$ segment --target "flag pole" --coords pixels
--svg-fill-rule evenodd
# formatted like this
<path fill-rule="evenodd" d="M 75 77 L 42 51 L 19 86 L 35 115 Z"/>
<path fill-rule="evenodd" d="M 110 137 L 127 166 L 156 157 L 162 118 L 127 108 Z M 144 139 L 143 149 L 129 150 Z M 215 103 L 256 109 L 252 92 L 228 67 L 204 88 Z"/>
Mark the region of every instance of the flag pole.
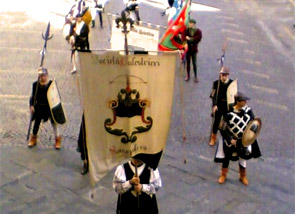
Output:
<path fill-rule="evenodd" d="M 180 81 L 180 95 L 181 107 L 181 111 L 182 129 L 182 135 L 183 151 L 183 160 L 185 165 L 187 163 L 187 159 L 185 147 L 186 142 L 187 138 L 186 136 L 185 119 L 184 102 L 184 88 L 183 83 L 184 82 Z M 185 67 L 187 62 L 186 61 L 186 52 L 184 52 L 184 54 L 182 62 L 183 65 L 181 65 L 180 74 L 181 80 L 183 79 L 183 75 L 185 71 Z M 190 20 L 191 11 L 189 9 L 188 19 Z M 192 0 L 189 0 L 189 6 L 191 7 Z M 181 57 L 181 54 L 180 55 Z"/>
<path fill-rule="evenodd" d="M 185 117 L 184 102 L 184 91 L 183 80 L 185 69 L 185 57 L 183 57 L 183 60 L 182 60 L 180 65 L 181 67 L 179 71 L 180 78 L 179 79 L 180 95 L 181 113 L 182 132 L 182 136 L 183 154 L 183 159 L 185 165 L 187 162 L 187 160 L 185 148 L 186 138 L 187 140 L 186 133 Z M 179 51 L 180 59 L 181 57 L 181 52 Z"/>
<path fill-rule="evenodd" d="M 131 18 L 127 18 L 127 13 L 124 9 L 121 13 L 121 17 L 116 18 L 116 22 L 117 26 L 115 27 L 119 28 L 121 23 L 122 27 L 122 32 L 124 35 L 124 47 L 125 51 L 126 61 L 128 60 L 129 51 L 128 46 L 128 33 L 129 33 L 131 28 L 133 28 L 134 22 Z M 128 72 L 126 76 L 126 89 L 129 90 L 130 90 L 130 73 L 128 69 L 127 73 Z M 137 200 L 137 204 L 138 208 L 140 208 L 139 199 L 139 195 L 140 194 L 136 193 Z M 135 177 L 138 177 L 137 163 L 136 165 L 135 163 Z M 128 24 L 130 28 L 128 30 Z"/>
<path fill-rule="evenodd" d="M 122 30 L 123 35 L 124 33 L 124 45 L 126 60 L 128 60 L 129 51 L 128 48 L 128 38 L 127 36 L 130 31 L 131 28 L 133 28 L 134 22 L 131 18 L 127 18 L 127 13 L 124 9 L 121 13 L 121 17 L 116 18 L 116 21 L 115 21 L 117 25 L 116 27 L 119 28 L 121 24 Z M 130 89 L 129 69 L 128 72 L 126 76 L 126 88 L 129 89 Z M 128 26 L 129 24 L 130 28 L 128 30 Z"/>
<path fill-rule="evenodd" d="M 135 177 L 140 177 L 138 175 L 138 171 L 137 162 L 135 165 Z M 139 200 L 139 196 L 138 192 L 136 193 L 137 199 L 137 207 L 140 208 Z"/>
<path fill-rule="evenodd" d="M 189 2 L 190 8 L 192 4 L 192 0 L 189 0 Z M 189 21 L 191 17 L 190 18 L 191 12 L 191 10 L 189 10 Z"/>

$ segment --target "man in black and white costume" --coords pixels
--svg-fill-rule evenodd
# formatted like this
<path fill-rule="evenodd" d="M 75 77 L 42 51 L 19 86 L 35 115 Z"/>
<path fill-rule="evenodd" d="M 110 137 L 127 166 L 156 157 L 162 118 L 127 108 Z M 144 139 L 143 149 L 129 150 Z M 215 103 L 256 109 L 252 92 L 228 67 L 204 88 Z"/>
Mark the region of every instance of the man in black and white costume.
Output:
<path fill-rule="evenodd" d="M 232 82 L 233 80 L 229 78 L 230 69 L 223 65 L 219 72 L 219 79 L 213 82 L 213 86 L 212 91 L 210 95 L 210 98 L 212 98 L 212 115 L 214 116 L 214 120 L 212 129 L 211 138 L 209 144 L 210 146 L 214 146 L 216 141 L 217 135 L 217 134 L 222 117 L 225 118 L 228 112 L 227 94 L 227 90 L 229 86 Z"/>
<path fill-rule="evenodd" d="M 52 116 L 47 96 L 48 90 L 52 82 L 53 81 L 48 79 L 48 72 L 46 68 L 40 67 L 38 70 L 38 81 L 35 81 L 32 85 L 32 91 L 30 99 L 30 111 L 33 115 L 34 125 L 32 134 L 29 142 L 28 143 L 28 147 L 34 147 L 37 143 L 37 136 L 39 129 L 39 127 L 42 121 L 46 122 L 49 118 L 52 125 L 55 138 L 55 146 L 56 150 L 61 148 L 61 144 L 62 138 L 59 134 L 59 130 L 58 125 L 54 120 Z"/>
<path fill-rule="evenodd" d="M 258 144 L 256 140 L 251 146 L 245 147 L 242 144 L 242 137 L 245 130 L 247 126 L 255 117 L 251 108 L 247 105 L 247 101 L 249 98 L 239 91 L 235 97 L 235 104 L 230 110 L 226 118 L 226 127 L 220 131 L 223 138 L 223 142 L 219 142 L 216 153 L 214 161 L 222 163 L 222 169 L 221 174 L 218 181 L 221 185 L 225 182 L 228 170 L 230 160 L 235 161 L 239 160 L 240 181 L 247 186 L 248 182 L 246 175 L 246 160 L 253 158 L 257 158 L 261 156 L 260 150 Z"/>
<path fill-rule="evenodd" d="M 117 194 L 118 192 L 117 213 L 124 214 L 143 214 L 147 213 L 151 214 L 155 214 L 159 213 L 155 194 L 162 185 L 160 175 L 158 169 L 154 170 L 150 168 L 144 163 L 137 159 L 132 158 L 131 160 L 124 164 L 117 167 L 114 177 L 113 182 L 113 187 Z M 137 166 L 137 176 L 136 171 L 135 166 Z"/>
<path fill-rule="evenodd" d="M 71 61 L 73 65 L 73 68 L 71 72 L 72 74 L 76 72 L 75 58 L 74 54 L 75 50 L 84 51 L 88 51 L 90 50 L 89 39 L 89 31 L 90 33 L 89 25 L 92 19 L 90 8 L 86 6 L 86 5 L 85 1 L 81 0 L 78 1 L 76 0 L 74 5 L 71 7 L 70 12 L 66 15 L 65 20 L 65 24 L 63 28 L 63 34 L 66 40 L 71 44 L 72 48 Z"/>
<path fill-rule="evenodd" d="M 78 14 L 80 15 L 77 15 L 75 26 L 74 26 L 72 34 L 70 37 L 69 41 L 73 48 L 72 53 L 72 57 L 73 69 L 71 73 L 75 73 L 76 72 L 75 57 L 74 53 L 76 50 L 81 51 L 90 51 L 88 35 L 89 33 L 89 26 L 82 20 L 83 14 Z"/>
<path fill-rule="evenodd" d="M 82 20 L 83 14 L 78 14 L 80 15 L 77 15 L 73 33 L 70 38 L 70 43 L 74 46 L 76 50 L 89 50 L 89 43 L 88 38 L 89 30 L 89 26 Z"/>

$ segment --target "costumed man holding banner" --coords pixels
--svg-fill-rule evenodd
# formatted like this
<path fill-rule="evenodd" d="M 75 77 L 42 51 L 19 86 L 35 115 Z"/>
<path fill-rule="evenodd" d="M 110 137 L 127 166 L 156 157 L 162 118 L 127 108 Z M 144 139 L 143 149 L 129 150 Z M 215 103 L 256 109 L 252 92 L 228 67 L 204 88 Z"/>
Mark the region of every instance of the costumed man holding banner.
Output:
<path fill-rule="evenodd" d="M 37 142 L 37 136 L 39 129 L 40 124 L 42 119 L 45 123 L 49 118 L 52 125 L 55 138 L 55 148 L 60 150 L 61 146 L 62 137 L 59 135 L 58 125 L 54 120 L 48 100 L 48 91 L 53 81 L 52 80 L 48 80 L 48 72 L 46 68 L 40 68 L 38 72 L 39 76 L 38 81 L 35 81 L 32 86 L 32 93 L 30 99 L 30 111 L 32 115 L 33 113 L 33 119 L 35 122 L 33 128 L 33 132 L 27 146 L 31 147 L 35 146 Z"/>
<path fill-rule="evenodd" d="M 232 82 L 233 80 L 229 78 L 229 73 L 230 71 L 228 67 L 225 66 L 221 67 L 221 68 L 219 72 L 219 79 L 213 82 L 213 86 L 212 91 L 210 95 L 210 98 L 212 98 L 212 115 L 214 116 L 214 120 L 212 129 L 211 138 L 209 144 L 210 146 L 214 146 L 216 141 L 217 132 L 222 118 L 225 119 L 227 115 L 228 111 L 227 95 L 227 91 L 229 86 Z"/>
<path fill-rule="evenodd" d="M 176 63 L 176 54 L 149 55 L 145 54 L 129 54 L 127 33 L 129 33 L 128 26 L 132 27 L 134 21 L 124 15 L 115 21 L 119 27 L 121 23 L 124 37 L 125 56 L 118 52 L 109 52 L 97 54 L 79 52 L 81 92 L 83 101 L 83 110 L 85 119 L 90 178 L 92 186 L 114 167 L 126 160 L 133 158 L 131 162 L 119 166 L 115 173 L 114 186 L 116 192 L 120 193 L 118 203 L 118 213 L 158 213 L 154 192 L 162 185 L 157 168 L 165 147 L 168 135 L 173 101 L 173 86 Z M 134 210 L 130 205 L 135 203 Z"/>
<path fill-rule="evenodd" d="M 63 28 L 63 33 L 64 37 L 72 46 L 71 63 L 72 61 L 73 67 L 73 68 L 71 72 L 72 74 L 76 72 L 76 62 L 74 52 L 75 54 L 75 50 L 79 50 L 81 51 L 86 50 L 90 50 L 89 37 L 89 31 L 90 31 L 89 27 L 90 23 L 92 20 L 91 12 L 89 7 L 86 7 L 86 5 L 85 1 L 81 0 L 80 1 L 76 1 L 76 2 L 71 8 L 70 12 L 66 15 L 65 20 L 65 24 Z"/>
<path fill-rule="evenodd" d="M 246 160 L 253 158 L 257 158 L 261 156 L 261 153 L 256 139 L 260 131 L 261 127 L 261 120 L 255 117 L 251 108 L 247 104 L 248 97 L 242 93 L 238 92 L 235 97 L 236 104 L 232 107 L 227 115 L 226 120 L 226 127 L 220 131 L 223 138 L 223 142 L 219 142 L 216 153 L 214 161 L 222 163 L 222 167 L 221 174 L 218 181 L 221 185 L 225 182 L 228 170 L 230 160 L 235 161 L 239 160 L 239 164 L 240 180 L 244 185 L 248 185 L 248 181 L 246 175 Z"/>
<path fill-rule="evenodd" d="M 88 25 L 88 27 L 92 19 L 91 12 L 89 7 L 86 7 L 86 5 L 85 1 L 81 0 L 80 1 L 76 1 L 76 2 L 71 8 L 69 12 L 65 17 L 65 24 L 63 28 L 63 34 L 66 40 L 69 41 L 71 36 L 73 35 L 75 30 L 76 22 L 77 17 L 82 17 L 82 21 Z"/>
<path fill-rule="evenodd" d="M 142 214 L 144 213 L 155 214 L 159 213 L 155 194 L 162 185 L 160 175 L 158 169 L 154 170 L 150 168 L 144 163 L 137 159 L 133 158 L 124 164 L 117 167 L 114 177 L 113 182 L 113 188 L 118 194 L 117 209 L 116 213 L 125 214 Z"/>
<path fill-rule="evenodd" d="M 76 23 L 74 27 L 74 31 L 73 34 L 70 39 L 72 45 L 74 45 L 75 49 L 80 50 L 85 50 L 85 49 L 89 50 L 89 42 L 88 40 L 89 28 L 88 24 L 83 21 L 83 14 L 79 14 L 76 18 Z"/>
<path fill-rule="evenodd" d="M 192 61 L 195 79 L 193 80 L 196 82 L 198 82 L 197 73 L 197 61 L 198 45 L 202 38 L 202 31 L 196 27 L 196 21 L 197 20 L 191 19 L 189 21 L 189 27 L 183 32 L 182 36 L 182 40 L 187 42 L 186 49 L 186 57 L 187 71 L 187 75 L 185 79 L 187 82 L 190 78 L 190 73 L 191 61 Z"/>
<path fill-rule="evenodd" d="M 76 72 L 75 55 L 74 55 L 76 50 L 83 51 L 87 50 L 88 51 L 90 50 L 89 39 L 88 41 L 89 29 L 89 25 L 83 21 L 83 14 L 79 14 L 78 16 L 77 14 L 76 22 L 75 24 L 73 33 L 70 38 L 70 44 L 71 44 L 73 48 L 72 53 L 72 57 L 73 69 L 71 72 L 72 74 Z"/>

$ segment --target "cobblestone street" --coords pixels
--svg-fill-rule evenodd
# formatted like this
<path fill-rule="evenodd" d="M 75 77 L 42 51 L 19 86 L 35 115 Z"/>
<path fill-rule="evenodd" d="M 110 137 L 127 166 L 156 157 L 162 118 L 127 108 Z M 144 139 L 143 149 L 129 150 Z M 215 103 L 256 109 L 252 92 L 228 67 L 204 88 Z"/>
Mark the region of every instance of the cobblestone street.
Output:
<path fill-rule="evenodd" d="M 200 0 L 192 2 L 218 8 L 218 12 L 206 11 L 192 11 L 192 16 L 197 19 L 198 27 L 204 32 L 198 56 L 198 70 L 200 83 L 183 82 L 177 71 L 175 83 L 174 100 L 171 126 L 166 150 L 159 167 L 163 185 L 157 195 L 160 213 L 167 214 L 235 214 L 290 214 L 295 213 L 295 176 L 294 107 L 295 94 L 294 83 L 295 17 L 295 5 L 293 0 L 248 1 L 236 0 Z M 0 162 L 0 214 L 55 213 L 95 213 L 104 214 L 115 213 L 117 195 L 112 188 L 113 170 L 91 190 L 89 175 L 84 176 L 80 174 L 81 164 L 80 155 L 76 150 L 82 113 L 77 84 L 77 74 L 71 75 L 70 47 L 61 35 L 65 16 L 74 1 L 64 0 L 42 1 L 32 0 L 37 8 L 43 8 L 51 16 L 51 32 L 54 36 L 49 42 L 44 66 L 48 68 L 50 78 L 55 78 L 58 84 L 68 121 L 60 130 L 63 138 L 62 149 L 58 151 L 54 149 L 54 138 L 50 123 L 42 123 L 37 146 L 31 149 L 27 148 L 26 136 L 29 123 L 29 99 L 32 83 L 36 80 L 40 59 L 40 53 L 43 43 L 41 33 L 45 31 L 48 20 L 36 10 L 18 0 L 14 2 L 7 2 L 7 6 L 0 10 Z M 238 179 L 238 163 L 231 161 L 228 179 L 224 185 L 218 184 L 217 180 L 220 174 L 220 165 L 213 162 L 215 149 L 208 146 L 208 138 L 211 119 L 211 101 L 208 97 L 219 66 L 216 60 L 221 54 L 220 50 L 225 36 L 229 42 L 226 54 L 226 63 L 231 69 L 233 79 L 238 78 L 240 90 L 247 93 L 251 98 L 249 103 L 256 115 L 262 118 L 263 128 L 258 140 L 263 155 L 261 159 L 250 160 L 247 166 L 248 187 L 243 186 Z M 109 48 L 110 27 L 107 13 L 118 14 L 124 7 L 123 1 L 111 0 L 105 8 L 104 19 L 104 28 L 95 27 L 90 33 L 90 45 L 93 50 Z M 158 1 L 143 0 L 139 7 L 142 20 L 164 26 L 168 18 L 160 16 L 162 10 L 154 6 Z M 182 144 L 181 109 L 180 94 L 183 88 L 184 96 L 185 122 L 187 141 Z M 94 198 L 89 197 L 94 191 Z M 180 83 L 184 85 L 182 89 Z"/>

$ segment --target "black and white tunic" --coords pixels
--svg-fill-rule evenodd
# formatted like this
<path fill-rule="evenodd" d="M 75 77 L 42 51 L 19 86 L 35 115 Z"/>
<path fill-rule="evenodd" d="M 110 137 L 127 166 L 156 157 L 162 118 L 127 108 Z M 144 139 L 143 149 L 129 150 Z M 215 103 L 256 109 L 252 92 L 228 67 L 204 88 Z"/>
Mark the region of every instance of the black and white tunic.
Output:
<path fill-rule="evenodd" d="M 33 115 L 33 120 L 37 119 L 35 118 L 39 118 L 42 119 L 45 123 L 49 118 L 52 120 L 51 112 L 50 109 L 47 96 L 47 92 L 52 82 L 52 80 L 49 80 L 45 85 L 41 85 L 39 82 L 35 81 L 32 85 L 32 91 L 31 96 L 29 101 L 30 105 L 30 106 L 34 106 L 35 110 L 34 114 Z"/>
<path fill-rule="evenodd" d="M 82 20 L 79 24 L 77 21 L 75 28 L 74 37 L 75 35 L 75 48 L 79 50 L 82 50 L 89 49 L 89 40 L 88 42 L 89 26 L 83 21 Z"/>
<path fill-rule="evenodd" d="M 242 138 L 244 131 L 251 120 L 252 121 L 255 117 L 252 110 L 249 106 L 245 106 L 240 110 L 236 110 L 232 107 L 226 117 L 227 126 L 225 130 L 220 131 L 223 138 L 223 142 L 219 142 L 216 153 L 214 162 L 220 162 L 222 163 L 225 159 L 235 161 L 241 158 L 247 160 L 252 158 L 257 158 L 261 156 L 261 153 L 257 141 L 256 141 L 251 145 L 245 148 L 242 144 Z M 237 140 L 236 146 L 232 145 L 230 141 L 233 139 Z"/>
<path fill-rule="evenodd" d="M 156 198 L 156 193 L 158 189 L 162 186 L 160 175 L 158 169 L 154 170 L 150 168 L 145 164 L 137 167 L 138 174 L 142 185 L 142 191 L 138 199 L 134 191 L 134 187 L 129 183 L 129 180 L 132 179 L 135 173 L 135 167 L 130 161 L 126 163 L 117 167 L 114 177 L 113 182 L 113 187 L 118 195 L 117 209 L 117 213 L 124 214 L 129 214 L 150 213 L 157 214 L 158 210 Z"/>
<path fill-rule="evenodd" d="M 228 79 L 228 81 L 224 82 L 221 81 L 221 80 L 217 80 L 213 82 L 212 93 L 211 91 L 210 98 L 212 98 L 212 106 L 213 106 L 217 105 L 219 110 L 221 111 L 225 111 L 227 114 L 227 90 L 229 86 L 233 81 L 232 79 Z M 219 83 L 219 88 L 218 86 Z M 218 82 L 220 81 L 220 83 Z"/>

